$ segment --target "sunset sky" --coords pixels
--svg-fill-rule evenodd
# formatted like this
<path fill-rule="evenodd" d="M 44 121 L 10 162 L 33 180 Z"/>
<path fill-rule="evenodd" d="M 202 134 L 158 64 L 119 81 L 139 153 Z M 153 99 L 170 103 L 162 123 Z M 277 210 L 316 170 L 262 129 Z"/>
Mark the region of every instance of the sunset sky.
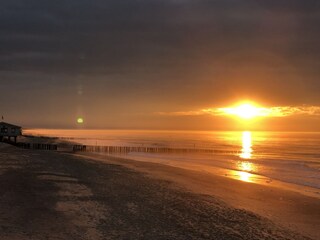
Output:
<path fill-rule="evenodd" d="M 6 121 L 34 128 L 92 128 L 226 130 L 279 130 L 320 131 L 320 0 L 314 0 L 150 0 L 60 0 L 54 1 L 32 0 L 0 0 L 0 113 Z M 227 114 L 222 109 L 231 108 L 243 102 L 252 102 L 273 112 L 268 115 L 246 120 Z"/>

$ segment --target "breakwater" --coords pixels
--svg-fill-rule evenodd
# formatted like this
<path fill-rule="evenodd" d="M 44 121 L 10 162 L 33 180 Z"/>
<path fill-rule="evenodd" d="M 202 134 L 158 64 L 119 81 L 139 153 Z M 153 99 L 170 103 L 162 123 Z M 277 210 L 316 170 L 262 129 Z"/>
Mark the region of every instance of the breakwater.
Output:
<path fill-rule="evenodd" d="M 85 145 L 59 144 L 59 143 L 54 144 L 40 143 L 16 142 L 18 143 L 12 142 L 5 142 L 7 143 L 23 149 L 42 150 L 54 151 L 73 152 L 91 152 L 113 154 L 111 153 L 122 154 L 126 154 L 131 152 L 148 153 L 209 153 L 213 154 L 217 153 L 224 154 L 238 154 L 240 151 L 232 151 L 220 150 L 209 148 L 183 148 L 161 147 L 156 147 L 134 146 L 107 146 Z"/>
<path fill-rule="evenodd" d="M 112 153 L 128 153 L 132 152 L 149 153 L 225 153 L 225 151 L 217 150 L 213 149 L 197 148 L 181 148 L 159 147 L 143 147 L 117 146 L 100 146 L 80 145 L 74 145 L 72 149 L 73 152 L 91 152 Z"/>
<path fill-rule="evenodd" d="M 20 148 L 27 149 L 42 150 L 46 150 L 57 151 L 58 149 L 58 145 L 56 144 L 52 144 L 36 143 L 29 143 L 17 142 L 19 143 L 15 143 L 11 144 L 14 145 Z"/>

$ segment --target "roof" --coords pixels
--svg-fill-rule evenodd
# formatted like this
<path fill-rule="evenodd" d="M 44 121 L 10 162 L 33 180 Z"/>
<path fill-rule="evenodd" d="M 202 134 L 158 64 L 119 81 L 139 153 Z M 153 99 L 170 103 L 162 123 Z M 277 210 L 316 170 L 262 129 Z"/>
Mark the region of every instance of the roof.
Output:
<path fill-rule="evenodd" d="M 8 127 L 17 128 L 22 128 L 22 127 L 15 125 L 4 122 L 0 122 L 0 126 L 3 125 Z"/>

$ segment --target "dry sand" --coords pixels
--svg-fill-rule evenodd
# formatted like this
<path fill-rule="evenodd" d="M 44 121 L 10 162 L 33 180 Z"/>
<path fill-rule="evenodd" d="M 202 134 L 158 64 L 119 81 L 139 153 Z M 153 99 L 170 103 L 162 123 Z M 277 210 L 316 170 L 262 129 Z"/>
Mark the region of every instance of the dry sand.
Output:
<path fill-rule="evenodd" d="M 0 239 L 160 239 L 309 239 L 307 235 L 317 240 L 316 229 L 306 231 L 299 228 L 289 228 L 278 222 L 276 218 L 271 220 L 247 210 L 245 200 L 254 203 L 260 198 L 268 205 L 265 210 L 276 208 L 274 212 L 290 204 L 290 200 L 298 200 L 292 204 L 301 207 L 299 201 L 304 201 L 307 205 L 302 209 L 295 209 L 292 216 L 307 215 L 301 221 L 310 218 L 311 224 L 319 224 L 313 218 L 319 215 L 319 201 L 301 196 L 301 200 L 295 194 L 264 190 L 249 184 L 238 185 L 236 180 L 205 177 L 198 173 L 156 164 L 140 163 L 128 160 L 122 160 L 111 158 L 101 160 L 53 152 L 24 150 L 5 145 L 0 143 Z M 281 195 L 283 199 L 268 203 L 272 195 L 277 198 Z M 262 207 L 257 204 L 250 209 L 256 212 Z M 289 214 L 290 207 L 284 211 Z M 283 200 L 285 204 L 277 206 Z M 268 216 L 261 211 L 261 215 Z"/>

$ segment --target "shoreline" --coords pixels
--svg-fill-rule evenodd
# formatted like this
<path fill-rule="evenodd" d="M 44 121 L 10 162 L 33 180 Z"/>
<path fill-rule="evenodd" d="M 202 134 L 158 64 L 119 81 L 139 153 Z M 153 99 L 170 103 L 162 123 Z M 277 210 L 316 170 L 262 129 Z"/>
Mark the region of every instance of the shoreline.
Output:
<path fill-rule="evenodd" d="M 169 181 L 194 193 L 208 195 L 219 199 L 236 208 L 244 209 L 269 219 L 281 225 L 294 231 L 301 232 L 316 239 L 320 234 L 318 227 L 320 224 L 320 203 L 318 195 L 315 196 L 302 194 L 289 188 L 283 188 L 279 186 L 246 182 L 216 174 L 208 171 L 199 171 L 199 169 L 188 169 L 163 164 L 156 162 L 139 161 L 123 157 L 108 155 L 91 154 L 74 154 L 77 156 L 107 163 L 118 164 L 140 172 L 146 174 L 152 178 Z"/>
<path fill-rule="evenodd" d="M 0 204 L 0 233 L 1 239 L 112 239 L 146 239 L 303 239 L 310 239 L 306 235 L 316 239 L 317 233 L 315 228 L 312 236 L 300 230 L 286 227 L 266 216 L 256 214 L 241 207 L 241 203 L 236 207 L 228 203 L 232 194 L 219 196 L 219 189 L 211 189 L 213 184 L 217 187 L 222 186 L 221 179 L 205 177 L 198 175 L 193 172 L 150 163 L 140 163 L 124 159 L 122 163 L 111 158 L 107 158 L 108 162 L 86 156 L 46 151 L 37 151 L 18 149 L 11 146 L 0 145 L 0 188 L 2 192 Z M 223 185 L 237 191 L 241 190 L 254 193 L 257 189 L 250 187 L 240 189 L 234 181 L 234 185 Z M 200 194 L 190 190 L 198 187 L 197 180 L 204 180 Z M 215 196 L 205 193 L 208 189 L 215 190 Z M 141 169 L 152 170 L 152 174 L 147 172 L 142 174 Z M 170 177 L 179 181 L 169 181 Z M 314 217 L 310 211 L 308 218 Z M 188 188 L 184 187 L 183 182 L 187 184 Z M 131 163 L 131 167 L 125 165 Z M 313 209 L 314 215 L 317 210 Z"/>
<path fill-rule="evenodd" d="M 254 171 L 239 170 L 235 168 L 222 167 L 209 164 L 212 159 L 212 156 L 218 157 L 218 159 L 223 159 L 234 158 L 235 154 L 229 155 L 227 154 L 221 155 L 218 150 L 213 153 L 207 153 L 205 149 L 199 149 L 205 151 L 180 153 L 172 151 L 172 153 L 161 152 L 155 151 L 150 153 L 146 152 L 133 152 L 132 156 L 130 152 L 126 153 L 125 152 L 113 153 L 103 153 L 106 146 L 86 145 L 88 147 L 94 148 L 98 147 L 102 149 L 102 151 L 92 152 L 93 151 L 84 152 L 84 154 L 88 153 L 114 156 L 122 158 L 127 158 L 136 161 L 153 162 L 163 164 L 164 161 L 167 166 L 173 166 L 189 170 L 197 169 L 200 171 L 208 171 L 209 173 L 247 182 L 252 182 L 264 185 L 270 185 L 301 193 L 305 195 L 320 198 L 320 188 L 314 187 L 309 185 L 305 185 L 290 181 L 276 178 L 254 172 Z M 38 136 L 27 135 L 22 137 L 23 142 L 32 143 L 43 143 L 56 144 L 59 152 L 72 152 L 72 147 L 77 145 L 81 146 L 83 145 L 76 141 L 71 141 L 79 138 L 53 137 L 36 135 Z M 174 160 L 176 156 L 187 157 L 188 161 L 187 162 Z M 116 146 L 116 144 L 113 148 L 119 147 L 130 148 L 122 145 Z M 81 150 L 74 153 L 82 154 Z M 196 163 L 198 159 L 201 163 L 202 164 Z M 190 162 L 190 159 L 194 159 L 194 162 Z M 244 161 L 247 159 L 239 159 L 239 160 Z M 202 160 L 210 162 L 201 162 Z M 197 159 L 200 155 L 202 157 Z M 172 148 L 173 151 L 176 148 Z"/>
<path fill-rule="evenodd" d="M 238 159 L 234 156 L 238 156 L 241 151 L 235 152 L 228 152 L 231 150 L 222 150 L 219 148 L 213 148 L 214 153 L 206 153 L 206 147 L 200 148 L 202 151 L 195 153 L 187 151 L 185 156 L 180 155 L 185 161 L 179 161 L 179 153 L 173 151 L 174 155 L 170 153 L 166 156 L 165 150 L 162 154 L 162 146 L 159 151 L 157 150 L 153 151 L 153 147 L 157 148 L 157 146 L 147 145 L 142 144 L 142 148 L 150 148 L 151 154 L 147 151 L 143 152 L 128 152 L 128 155 L 124 155 L 123 157 L 141 161 L 152 162 L 157 162 L 161 164 L 164 162 L 170 166 L 174 166 L 191 170 L 195 168 L 201 171 L 208 171 L 215 174 L 219 172 L 220 175 L 248 182 L 254 182 L 266 185 L 276 185 L 279 187 L 302 193 L 303 194 L 320 198 L 320 192 L 319 179 L 317 178 L 313 181 L 309 176 L 307 170 L 302 170 L 305 172 L 299 172 L 301 169 L 295 169 L 292 173 L 283 175 L 283 170 L 291 166 L 281 166 L 282 163 L 275 163 L 279 165 L 272 166 L 276 171 L 272 170 L 268 172 L 265 171 L 264 167 L 268 167 L 269 161 L 266 165 L 263 161 L 267 159 L 260 158 L 244 159 Z M 97 143 L 98 139 L 94 139 L 86 138 L 87 144 L 81 141 L 77 142 L 78 137 L 66 138 L 59 138 L 41 137 L 38 135 L 26 141 L 32 142 L 36 140 L 40 140 L 44 142 L 48 142 L 57 143 L 65 146 L 69 143 L 76 145 L 85 145 L 92 148 L 93 151 L 97 151 L 94 148 L 99 147 L 102 154 L 105 150 L 103 149 L 105 145 L 99 146 Z M 313 172 L 309 174 L 318 174 L 319 166 L 320 166 L 318 162 L 314 163 L 312 161 Z M 139 147 L 138 145 L 134 146 L 135 142 L 131 147 L 130 143 L 128 146 L 122 144 L 116 143 L 113 148 L 120 147 L 126 148 Z M 212 156 L 219 160 L 227 160 L 222 164 L 212 164 L 211 162 L 213 158 Z M 303 162 L 293 163 L 302 167 L 304 163 L 302 159 Z M 65 148 L 63 151 L 72 151 L 72 149 Z M 303 178 L 295 177 L 293 176 L 301 176 L 298 174 L 302 174 Z M 260 164 L 262 169 L 258 171 L 254 168 L 260 168 Z M 90 148 L 87 152 L 91 152 Z M 306 162 L 307 166 L 310 163 Z M 113 146 L 112 144 L 106 146 Z"/>
<path fill-rule="evenodd" d="M 183 169 L 188 170 L 196 170 L 200 172 L 206 172 L 209 174 L 225 177 L 240 181 L 249 183 L 256 184 L 273 187 L 296 192 L 308 196 L 318 198 L 320 201 L 320 189 L 306 185 L 302 185 L 295 183 L 275 179 L 262 175 L 248 171 L 244 171 L 233 169 L 224 168 L 216 166 L 196 163 L 198 161 L 190 162 L 185 162 L 174 160 L 168 160 L 170 156 L 179 156 L 184 157 L 189 155 L 178 154 L 164 155 L 165 160 L 161 159 L 161 154 L 158 154 L 156 159 L 150 156 L 146 157 L 137 155 L 133 156 L 129 154 L 115 154 L 93 153 L 82 153 L 85 155 L 90 155 L 101 156 L 103 159 L 103 156 L 112 156 L 110 157 L 129 159 L 135 161 L 150 163 L 156 163 L 164 165 Z M 223 158 L 227 158 L 227 156 L 223 156 Z"/>

